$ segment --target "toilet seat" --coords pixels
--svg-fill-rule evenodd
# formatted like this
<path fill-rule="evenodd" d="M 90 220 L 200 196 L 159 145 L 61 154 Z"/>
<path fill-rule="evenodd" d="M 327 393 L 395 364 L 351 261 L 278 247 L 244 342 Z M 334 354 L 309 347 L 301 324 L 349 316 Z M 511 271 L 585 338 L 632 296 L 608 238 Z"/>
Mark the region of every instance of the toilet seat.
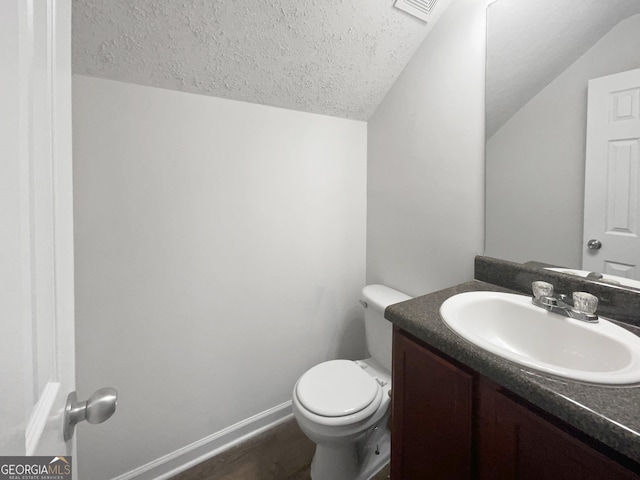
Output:
<path fill-rule="evenodd" d="M 300 377 L 295 389 L 296 396 L 301 405 L 309 412 L 317 416 L 330 418 L 349 417 L 351 421 L 358 421 L 359 417 L 364 418 L 377 408 L 381 400 L 380 385 L 355 362 L 347 360 L 332 360 L 315 366 Z"/>

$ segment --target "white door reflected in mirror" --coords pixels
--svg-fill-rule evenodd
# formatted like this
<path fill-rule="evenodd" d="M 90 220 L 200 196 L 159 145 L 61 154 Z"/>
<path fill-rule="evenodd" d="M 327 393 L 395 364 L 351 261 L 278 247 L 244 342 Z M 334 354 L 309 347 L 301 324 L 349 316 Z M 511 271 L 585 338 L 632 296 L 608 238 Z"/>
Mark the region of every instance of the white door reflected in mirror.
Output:
<path fill-rule="evenodd" d="M 586 154 L 583 258 L 582 269 L 625 278 L 640 280 L 640 205 L 640 68 L 629 71 L 589 80 Z M 592 248 L 594 238 L 599 242 L 600 248 Z"/>

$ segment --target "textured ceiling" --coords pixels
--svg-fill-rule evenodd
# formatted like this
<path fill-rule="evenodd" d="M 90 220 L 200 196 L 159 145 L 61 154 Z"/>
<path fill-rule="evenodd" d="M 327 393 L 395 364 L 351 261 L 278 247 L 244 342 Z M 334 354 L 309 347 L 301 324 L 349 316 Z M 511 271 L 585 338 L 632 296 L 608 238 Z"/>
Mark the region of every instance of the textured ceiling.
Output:
<path fill-rule="evenodd" d="M 640 0 L 498 0 L 487 9 L 487 72 L 486 76 L 487 134 L 488 138 L 525 104 L 588 50 L 605 34 L 626 17 L 640 13 Z"/>
<path fill-rule="evenodd" d="M 428 25 L 394 8 L 391 0 L 73 0 L 73 69 L 75 73 L 304 111 L 361 120 L 368 120 L 450 0 L 441 0 Z"/>

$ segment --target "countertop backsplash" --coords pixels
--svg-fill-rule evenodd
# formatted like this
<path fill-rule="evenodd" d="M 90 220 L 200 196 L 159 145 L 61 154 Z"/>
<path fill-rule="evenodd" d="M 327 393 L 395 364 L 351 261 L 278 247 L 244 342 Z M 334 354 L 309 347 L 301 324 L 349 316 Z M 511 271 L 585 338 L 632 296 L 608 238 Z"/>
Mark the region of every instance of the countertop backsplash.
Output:
<path fill-rule="evenodd" d="M 484 256 L 475 256 L 475 279 L 522 293 L 526 295 L 532 295 L 532 282 L 540 280 L 554 284 L 555 292 L 570 295 L 576 291 L 584 291 L 597 296 L 599 300 L 597 314 L 604 317 L 634 325 L 640 327 L 640 292 L 611 285 L 608 285 L 573 275 L 547 270 L 539 266 L 512 262 Z"/>

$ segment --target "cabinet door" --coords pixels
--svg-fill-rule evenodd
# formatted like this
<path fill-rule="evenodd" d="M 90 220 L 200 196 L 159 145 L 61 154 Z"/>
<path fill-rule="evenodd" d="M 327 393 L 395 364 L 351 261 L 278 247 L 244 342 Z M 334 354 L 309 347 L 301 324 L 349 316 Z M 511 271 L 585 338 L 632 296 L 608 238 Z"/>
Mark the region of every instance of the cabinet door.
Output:
<path fill-rule="evenodd" d="M 396 329 L 394 333 L 393 356 L 393 384 L 391 466 L 391 478 L 395 480 L 441 479 L 454 480 L 471 479 L 472 451 L 472 397 L 473 379 L 471 375 L 432 353 Z"/>
<path fill-rule="evenodd" d="M 639 477 L 607 457 L 498 391 L 493 385 L 483 381 L 479 389 L 479 435 L 478 456 L 479 478 L 489 480 L 539 480 L 543 479 L 568 480 L 638 479 Z"/>

